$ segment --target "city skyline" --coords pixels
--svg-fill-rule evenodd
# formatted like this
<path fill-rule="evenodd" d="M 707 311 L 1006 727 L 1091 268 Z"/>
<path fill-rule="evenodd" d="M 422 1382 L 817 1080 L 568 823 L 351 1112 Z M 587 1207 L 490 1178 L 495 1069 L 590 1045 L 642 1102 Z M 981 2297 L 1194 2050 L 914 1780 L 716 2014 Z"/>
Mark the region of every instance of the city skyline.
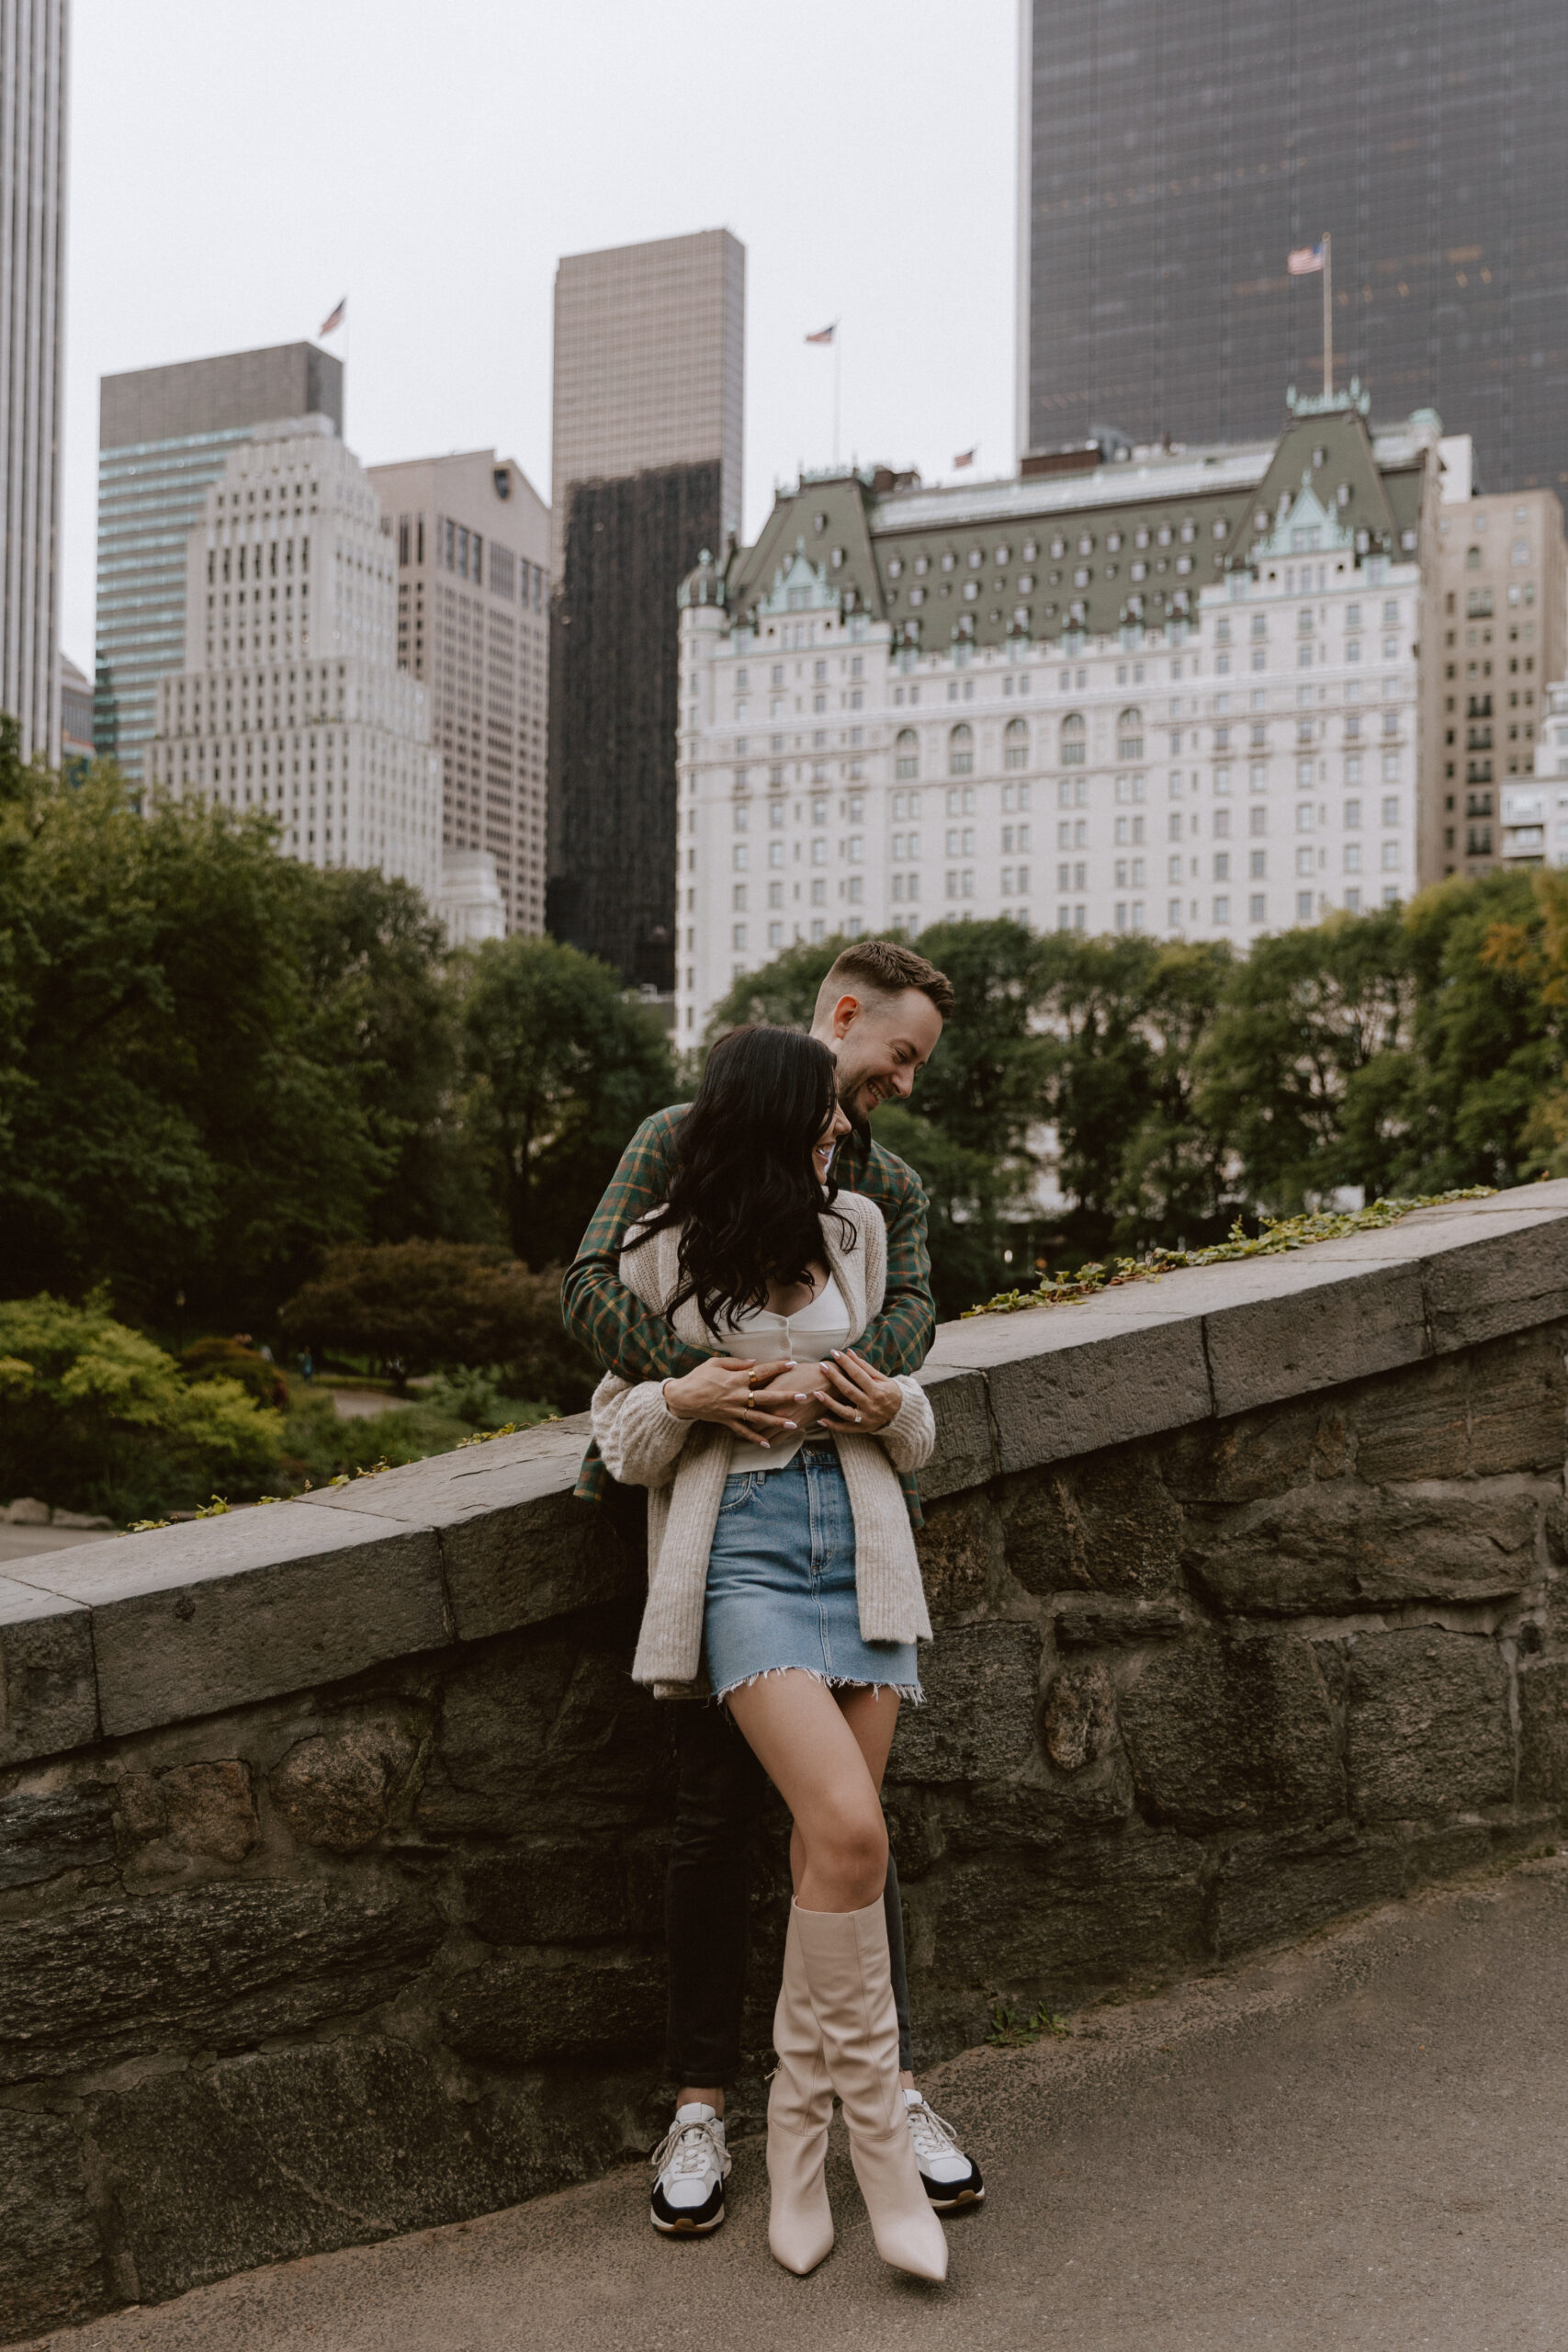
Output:
<path fill-rule="evenodd" d="M 97 378 L 244 348 L 310 339 L 346 290 L 347 322 L 323 346 L 345 362 L 348 440 L 373 466 L 489 445 L 507 448 L 540 487 L 550 480 L 550 293 L 559 256 L 728 225 L 750 254 L 745 531 L 759 527 L 777 480 L 831 457 L 834 355 L 804 343 L 829 317 L 841 319 L 842 449 L 945 474 L 953 454 L 979 441 L 981 467 L 1005 467 L 1010 452 L 1014 14 L 1010 4 L 977 13 L 938 0 L 869 0 L 847 20 L 816 5 L 784 22 L 719 18 L 676 0 L 653 23 L 621 0 L 582 12 L 446 10 L 436 33 L 411 0 L 308 13 L 299 0 L 243 0 L 199 24 L 182 0 L 150 0 L 132 21 L 100 0 L 75 0 L 73 50 L 73 194 L 69 296 L 62 646 L 85 668 L 92 659 Z M 863 91 L 874 85 L 913 145 L 961 162 L 973 213 L 958 218 L 940 180 L 919 180 L 903 209 L 911 263 L 891 269 L 883 241 L 848 232 L 841 184 L 811 158 L 863 140 Z M 246 164 L 245 204 L 193 203 L 192 190 L 232 184 L 234 92 L 269 133 Z M 420 141 L 453 159 L 438 201 L 411 180 L 390 128 L 418 121 Z M 316 72 L 359 95 L 322 142 Z M 515 151 L 501 210 L 489 162 L 503 143 Z M 745 91 L 746 137 L 716 134 Z M 830 43 L 835 70 L 823 73 L 814 23 Z"/>

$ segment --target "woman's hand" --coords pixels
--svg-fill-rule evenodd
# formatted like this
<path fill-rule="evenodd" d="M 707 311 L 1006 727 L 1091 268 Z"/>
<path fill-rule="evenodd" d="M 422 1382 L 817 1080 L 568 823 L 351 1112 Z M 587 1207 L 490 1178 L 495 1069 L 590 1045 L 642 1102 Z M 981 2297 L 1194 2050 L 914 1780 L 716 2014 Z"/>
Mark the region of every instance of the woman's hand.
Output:
<path fill-rule="evenodd" d="M 795 1430 L 797 1419 L 785 1419 L 776 1408 L 793 1408 L 807 1405 L 807 1393 L 778 1385 L 795 1368 L 793 1359 L 763 1363 L 713 1355 L 687 1375 L 663 1383 L 662 1396 L 669 1409 L 678 1419 L 715 1423 L 765 1448 L 775 1435 Z"/>
<path fill-rule="evenodd" d="M 824 1425 L 871 1435 L 882 1431 L 895 1420 L 905 1400 L 899 1383 L 881 1376 L 852 1349 L 835 1351 L 817 1368 L 830 1385 L 822 1411 Z"/>

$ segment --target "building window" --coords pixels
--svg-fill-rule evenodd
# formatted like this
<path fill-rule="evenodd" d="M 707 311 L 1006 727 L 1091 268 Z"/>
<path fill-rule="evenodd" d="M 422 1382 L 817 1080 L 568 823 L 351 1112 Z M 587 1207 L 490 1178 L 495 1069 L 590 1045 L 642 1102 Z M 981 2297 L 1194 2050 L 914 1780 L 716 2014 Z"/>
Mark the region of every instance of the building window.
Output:
<path fill-rule="evenodd" d="M 897 777 L 902 781 L 919 776 L 919 742 L 916 731 L 911 729 L 903 729 L 897 736 L 895 748 Z"/>
<path fill-rule="evenodd" d="M 967 723 L 961 722 L 949 730 L 948 772 L 953 776 L 972 774 L 974 763 L 972 729 Z"/>
<path fill-rule="evenodd" d="M 1027 723 L 1019 717 L 1010 720 L 1004 731 L 1004 766 L 1010 770 L 1021 770 L 1028 765 L 1029 734 Z"/>
<path fill-rule="evenodd" d="M 1120 713 L 1117 724 L 1118 759 L 1137 762 L 1144 757 L 1143 722 L 1141 711 L 1130 707 Z"/>
<path fill-rule="evenodd" d="M 1085 765 L 1087 759 L 1087 723 L 1082 714 L 1069 713 L 1062 719 L 1060 732 L 1061 760 L 1063 765 Z"/>

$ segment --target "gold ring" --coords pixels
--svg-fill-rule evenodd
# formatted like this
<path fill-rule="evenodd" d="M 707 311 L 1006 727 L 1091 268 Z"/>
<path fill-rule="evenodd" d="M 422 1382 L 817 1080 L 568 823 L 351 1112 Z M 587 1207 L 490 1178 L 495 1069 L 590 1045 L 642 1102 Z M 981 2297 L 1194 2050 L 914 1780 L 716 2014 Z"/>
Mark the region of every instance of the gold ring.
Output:
<path fill-rule="evenodd" d="M 754 1394 L 757 1384 L 757 1376 L 754 1371 L 749 1375 L 748 1384 L 748 1394 Z"/>

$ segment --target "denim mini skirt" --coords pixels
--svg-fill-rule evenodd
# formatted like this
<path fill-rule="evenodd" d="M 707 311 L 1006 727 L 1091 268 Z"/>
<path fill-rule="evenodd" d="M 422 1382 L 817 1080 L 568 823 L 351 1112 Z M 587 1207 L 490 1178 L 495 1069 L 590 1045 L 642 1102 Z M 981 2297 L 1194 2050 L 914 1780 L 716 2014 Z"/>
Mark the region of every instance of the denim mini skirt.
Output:
<path fill-rule="evenodd" d="M 864 1641 L 860 1631 L 855 1574 L 855 1531 L 848 1492 L 835 1446 L 827 1442 L 805 1444 L 787 1465 L 774 1470 L 733 1473 L 726 1480 L 707 1570 L 704 1623 L 705 1656 L 711 1690 L 718 1697 L 761 1675 L 789 1669 L 804 1671 L 829 1685 L 888 1687 L 918 1702 L 920 1697 L 915 1644 Z"/>

